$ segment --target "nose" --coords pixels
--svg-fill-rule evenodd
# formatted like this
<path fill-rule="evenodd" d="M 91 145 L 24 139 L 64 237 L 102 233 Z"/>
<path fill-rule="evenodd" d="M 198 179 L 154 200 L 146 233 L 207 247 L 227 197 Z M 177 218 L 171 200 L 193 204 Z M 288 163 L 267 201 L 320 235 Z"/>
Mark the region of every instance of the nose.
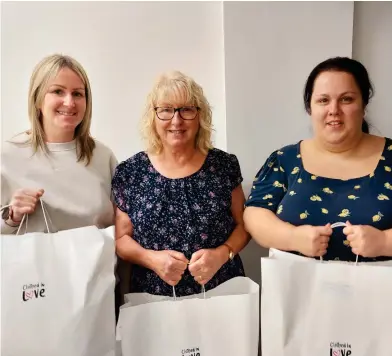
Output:
<path fill-rule="evenodd" d="M 69 94 L 64 97 L 64 106 L 70 107 L 74 107 L 75 106 L 75 102 L 74 98 L 72 94 Z"/>
<path fill-rule="evenodd" d="M 171 121 L 173 123 L 171 124 L 177 125 L 181 125 L 183 121 L 183 120 L 180 116 L 180 115 L 179 111 L 176 111 Z"/>
<path fill-rule="evenodd" d="M 339 104 L 337 100 L 331 100 L 330 104 L 328 110 L 329 108 L 329 116 L 337 116 L 339 113 Z"/>

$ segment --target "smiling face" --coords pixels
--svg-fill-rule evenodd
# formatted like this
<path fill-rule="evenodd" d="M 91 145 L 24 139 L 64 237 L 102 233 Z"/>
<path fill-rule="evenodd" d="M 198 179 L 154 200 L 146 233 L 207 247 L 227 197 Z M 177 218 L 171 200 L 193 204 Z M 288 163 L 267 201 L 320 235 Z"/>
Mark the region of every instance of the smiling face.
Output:
<path fill-rule="evenodd" d="M 72 140 L 76 128 L 83 120 L 86 110 L 86 101 L 85 86 L 79 76 L 71 69 L 65 67 L 60 70 L 55 78 L 48 83 L 48 88 L 41 107 L 42 119 L 43 128 L 47 137 L 53 137 L 58 138 L 65 137 L 65 140 Z"/>
<path fill-rule="evenodd" d="M 162 143 L 165 148 L 180 150 L 195 146 L 196 138 L 199 128 L 199 112 L 195 115 L 191 115 L 191 113 L 194 109 L 194 104 L 187 101 L 183 92 L 175 90 L 170 95 L 166 95 L 158 100 L 156 106 L 163 110 L 163 115 L 165 111 L 171 111 L 170 108 L 184 108 L 182 111 L 182 116 L 186 118 L 189 117 L 194 117 L 194 120 L 184 120 L 180 115 L 178 111 L 175 112 L 174 117 L 170 120 L 160 120 L 156 114 L 155 119 L 155 128 L 157 133 L 160 138 Z M 161 114 L 157 114 L 161 117 L 165 117 Z"/>
<path fill-rule="evenodd" d="M 325 71 L 318 75 L 314 83 L 310 106 L 310 110 L 315 134 L 318 139 L 333 145 L 340 144 L 346 141 L 350 141 L 362 133 L 362 123 L 364 115 L 364 106 L 360 90 L 353 76 L 349 73 L 338 71 Z"/>

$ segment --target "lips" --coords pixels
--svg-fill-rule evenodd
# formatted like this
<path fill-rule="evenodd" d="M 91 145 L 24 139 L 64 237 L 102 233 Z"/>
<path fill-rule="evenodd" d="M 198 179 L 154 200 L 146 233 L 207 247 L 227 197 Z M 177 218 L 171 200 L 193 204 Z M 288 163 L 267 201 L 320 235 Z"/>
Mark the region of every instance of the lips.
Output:
<path fill-rule="evenodd" d="M 327 121 L 327 125 L 333 127 L 338 127 L 344 124 L 343 123 L 343 122 L 339 120 L 333 120 L 328 122 Z"/>
<path fill-rule="evenodd" d="M 76 115 L 76 113 L 74 112 L 58 111 L 57 112 L 57 113 L 64 116 L 68 116 L 71 117 Z"/>

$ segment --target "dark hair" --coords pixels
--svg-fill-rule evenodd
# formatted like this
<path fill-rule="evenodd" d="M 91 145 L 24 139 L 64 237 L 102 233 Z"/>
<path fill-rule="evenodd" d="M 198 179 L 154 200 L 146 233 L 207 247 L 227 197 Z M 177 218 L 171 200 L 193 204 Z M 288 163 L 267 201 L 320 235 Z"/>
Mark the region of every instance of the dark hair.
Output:
<path fill-rule="evenodd" d="M 313 69 L 308 78 L 305 86 L 303 95 L 305 108 L 309 115 L 311 111 L 311 98 L 313 91 L 314 83 L 319 74 L 326 71 L 339 71 L 351 74 L 354 78 L 360 90 L 364 107 L 366 107 L 374 94 L 374 89 L 366 69 L 359 61 L 346 57 L 335 57 L 326 60 L 320 63 Z M 362 131 L 369 134 L 369 125 L 363 118 Z"/>

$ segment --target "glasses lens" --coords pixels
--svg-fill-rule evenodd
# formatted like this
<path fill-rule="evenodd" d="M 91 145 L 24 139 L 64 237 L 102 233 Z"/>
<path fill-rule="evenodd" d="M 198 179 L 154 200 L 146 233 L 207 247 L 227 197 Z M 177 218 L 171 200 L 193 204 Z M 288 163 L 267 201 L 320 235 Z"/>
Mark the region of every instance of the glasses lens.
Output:
<path fill-rule="evenodd" d="M 193 120 L 196 116 L 198 111 L 196 107 L 192 106 L 193 107 L 184 107 L 180 109 L 180 113 L 182 118 L 186 120 Z"/>
<path fill-rule="evenodd" d="M 175 109 L 171 108 L 160 107 L 156 110 L 158 118 L 162 120 L 171 120 L 174 114 L 174 110 Z"/>

